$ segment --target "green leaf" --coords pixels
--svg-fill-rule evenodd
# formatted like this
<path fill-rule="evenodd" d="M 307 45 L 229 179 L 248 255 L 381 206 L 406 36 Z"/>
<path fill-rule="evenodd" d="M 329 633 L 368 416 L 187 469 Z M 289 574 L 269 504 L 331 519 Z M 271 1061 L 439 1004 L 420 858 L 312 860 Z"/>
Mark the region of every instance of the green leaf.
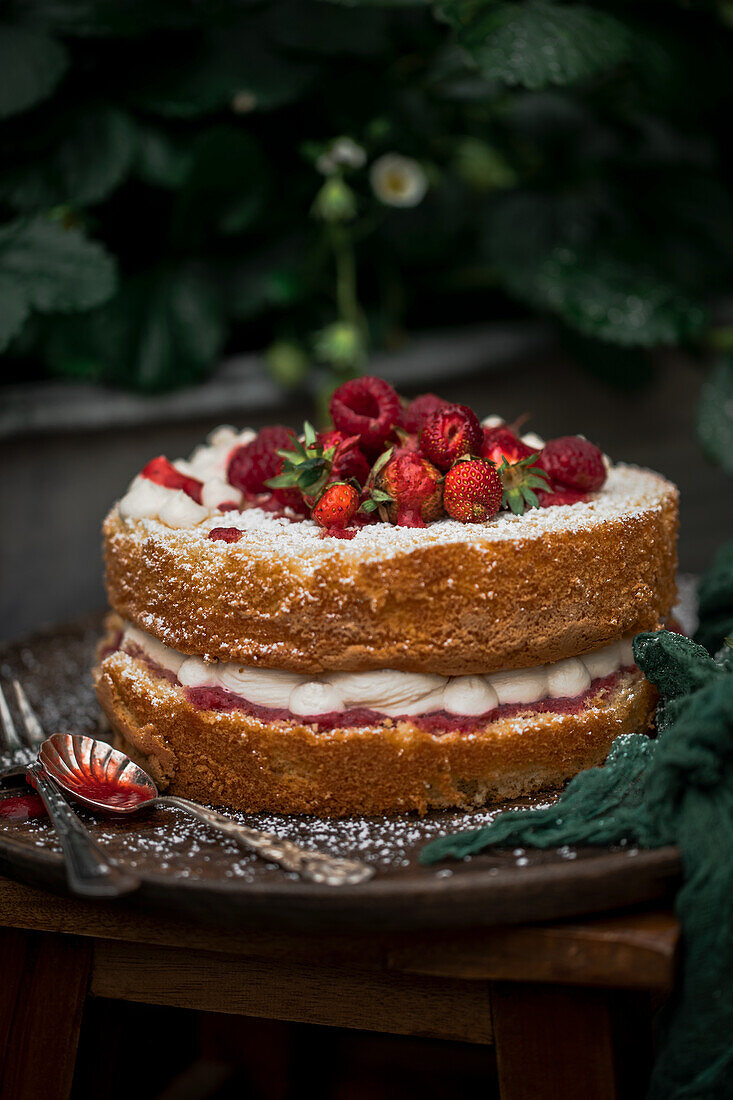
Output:
<path fill-rule="evenodd" d="M 260 149 L 254 139 L 234 126 L 219 125 L 206 132 L 197 139 L 192 150 L 192 165 L 184 185 L 176 198 L 172 221 L 172 231 L 177 240 L 190 244 L 198 244 L 208 233 L 229 234 L 243 232 L 254 222 L 264 205 L 268 175 L 267 167 Z"/>
<path fill-rule="evenodd" d="M 12 339 L 18 334 L 30 312 L 30 307 L 27 297 L 23 291 L 13 279 L 6 275 L 0 273 L 0 350 L 4 350 Z"/>
<path fill-rule="evenodd" d="M 524 288 L 525 295 L 537 305 L 556 313 L 580 332 L 616 344 L 647 347 L 677 343 L 692 338 L 703 328 L 706 318 L 704 309 L 656 274 L 644 261 L 637 262 L 615 253 L 613 243 L 607 242 L 585 252 L 558 246 L 544 259 Z"/>
<path fill-rule="evenodd" d="M 144 182 L 150 185 L 167 189 L 176 190 L 182 186 L 191 170 L 193 154 L 190 141 L 176 141 L 165 131 L 152 125 L 138 126 L 134 167 L 135 174 Z"/>
<path fill-rule="evenodd" d="M 68 55 L 62 44 L 44 34 L 23 27 L 4 24 L 0 28 L 0 119 L 26 110 L 49 96 L 53 91 L 68 67 Z"/>
<path fill-rule="evenodd" d="M 580 5 L 557 5 L 546 0 L 526 0 L 520 3 L 475 4 L 443 4 L 443 14 L 458 27 L 457 39 L 485 77 L 532 89 L 568 84 L 611 69 L 627 59 L 631 50 L 631 34 L 626 26 L 608 13 Z"/>
<path fill-rule="evenodd" d="M 156 55 L 153 63 L 139 74 L 132 95 L 133 100 L 145 109 L 170 118 L 196 118 L 230 107 L 237 115 L 273 109 L 295 100 L 301 95 L 310 81 L 314 70 L 304 62 L 275 53 L 254 24 L 251 16 L 224 28 L 213 28 L 184 49 L 163 57 Z"/>
<path fill-rule="evenodd" d="M 22 293 L 28 305 L 42 312 L 69 312 L 88 309 L 106 300 L 114 291 L 116 279 L 114 261 L 101 245 L 88 239 L 76 228 L 66 229 L 42 216 L 29 219 L 18 219 L 0 228 L 0 276 L 13 281 L 18 293 Z"/>
<path fill-rule="evenodd" d="M 706 457 L 711 461 L 721 466 L 728 474 L 733 476 L 733 357 L 725 357 L 718 361 L 702 388 L 697 411 L 697 434 Z"/>
<path fill-rule="evenodd" d="M 616 344 L 643 347 L 678 343 L 699 334 L 706 320 L 705 310 L 653 266 L 653 248 L 641 240 L 624 238 L 620 232 L 614 231 L 603 202 L 591 196 L 574 195 L 558 197 L 530 192 L 509 195 L 493 204 L 487 216 L 484 246 L 486 257 L 495 269 L 498 279 L 511 293 L 537 307 L 553 313 L 578 332 Z"/>
<path fill-rule="evenodd" d="M 155 392 L 192 383 L 204 377 L 217 359 L 223 342 L 224 328 L 217 302 L 206 280 L 189 269 L 172 270 L 164 269 L 126 280 L 117 296 L 104 306 L 87 314 L 56 325 L 49 340 L 48 357 L 52 368 L 58 373 L 120 384 L 146 392 Z"/>
<path fill-rule="evenodd" d="M 51 127 L 27 135 L 14 157 L 15 161 L 0 180 L 0 195 L 11 205 L 23 211 L 65 204 L 82 207 L 98 203 L 115 190 L 129 172 L 135 151 L 135 129 L 129 117 L 115 108 L 91 105 L 64 112 L 55 119 Z"/>

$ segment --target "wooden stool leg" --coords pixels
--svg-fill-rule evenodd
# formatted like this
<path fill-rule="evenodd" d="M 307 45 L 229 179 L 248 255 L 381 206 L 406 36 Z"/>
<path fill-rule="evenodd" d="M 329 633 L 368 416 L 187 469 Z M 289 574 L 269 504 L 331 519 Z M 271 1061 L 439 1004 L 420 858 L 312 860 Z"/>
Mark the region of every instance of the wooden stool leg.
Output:
<path fill-rule="evenodd" d="M 0 935 L 0 1100 L 67 1100 L 71 1090 L 82 1014 L 89 982 L 93 941 L 71 936 L 3 929 Z"/>
<path fill-rule="evenodd" d="M 611 1013 L 607 993 L 596 990 L 546 985 L 494 983 L 491 990 L 491 1004 L 501 1100 L 616 1100 L 617 1094 L 613 1049 Z"/>

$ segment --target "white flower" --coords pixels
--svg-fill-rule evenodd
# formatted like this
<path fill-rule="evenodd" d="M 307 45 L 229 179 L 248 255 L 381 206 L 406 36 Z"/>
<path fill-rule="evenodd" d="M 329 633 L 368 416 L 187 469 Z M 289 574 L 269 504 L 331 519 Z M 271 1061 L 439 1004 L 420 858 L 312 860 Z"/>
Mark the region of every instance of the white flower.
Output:
<path fill-rule="evenodd" d="M 331 175 L 341 167 L 346 167 L 356 169 L 362 168 L 366 161 L 366 153 L 362 146 L 358 145 L 352 138 L 344 136 L 335 139 L 324 153 L 319 156 L 316 161 L 316 170 L 324 175 Z"/>
<path fill-rule="evenodd" d="M 419 163 L 413 159 L 397 153 L 388 153 L 378 158 L 372 165 L 370 171 L 370 182 L 375 195 L 384 204 L 396 207 L 412 207 L 418 205 L 424 197 L 428 186 L 427 176 Z"/>
<path fill-rule="evenodd" d="M 366 153 L 364 149 L 349 137 L 341 137 L 335 140 L 330 150 L 330 156 L 335 163 L 357 169 L 363 167 L 366 162 Z"/>

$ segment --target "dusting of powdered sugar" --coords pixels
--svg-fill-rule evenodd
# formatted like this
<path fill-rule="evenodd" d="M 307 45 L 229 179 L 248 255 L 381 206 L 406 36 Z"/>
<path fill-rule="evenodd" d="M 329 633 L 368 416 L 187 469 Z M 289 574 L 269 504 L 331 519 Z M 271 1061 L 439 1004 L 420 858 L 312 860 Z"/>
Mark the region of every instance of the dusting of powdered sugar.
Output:
<path fill-rule="evenodd" d="M 144 874 L 169 873 L 179 879 L 254 882 L 277 869 L 178 809 L 162 807 L 122 825 L 113 825 L 79 807 L 77 811 L 96 841 L 126 867 Z M 218 809 L 234 821 L 336 857 L 357 857 L 381 872 L 396 872 L 414 866 L 423 845 L 441 836 L 488 825 L 503 810 L 517 807 L 517 802 L 473 811 L 437 813 L 423 817 L 407 814 L 394 817 L 365 817 L 331 818 L 241 813 Z M 11 831 L 14 839 L 21 837 L 29 844 L 60 854 L 61 848 L 51 826 L 45 821 L 18 823 L 0 818 L 0 833 Z M 522 867 L 544 860 L 530 858 L 532 853 L 496 852 L 497 865 Z M 424 874 L 446 876 L 446 870 L 426 868 Z M 531 803 L 538 808 L 551 805 L 554 798 Z"/>
<path fill-rule="evenodd" d="M 529 540 L 550 534 L 589 530 L 614 520 L 625 520 L 660 509 L 676 492 L 673 486 L 658 474 L 632 466 L 620 464 L 611 468 L 606 484 L 587 501 L 569 505 L 532 509 L 519 516 L 503 511 L 483 524 L 466 524 L 448 519 L 436 521 L 423 528 L 400 527 L 387 523 L 377 523 L 361 528 L 351 540 L 323 538 L 321 528 L 311 520 L 291 520 L 273 515 L 256 508 L 219 514 L 193 527 L 173 530 L 153 519 L 119 520 L 128 535 L 160 539 L 171 549 L 184 551 L 194 541 L 227 555 L 291 555 L 299 561 L 299 569 L 314 567 L 326 555 L 338 555 L 347 559 L 365 560 L 380 559 L 433 545 L 462 543 L 480 547 L 503 541 Z M 215 527 L 235 527 L 242 531 L 242 538 L 236 543 L 210 542 L 208 532 Z"/>

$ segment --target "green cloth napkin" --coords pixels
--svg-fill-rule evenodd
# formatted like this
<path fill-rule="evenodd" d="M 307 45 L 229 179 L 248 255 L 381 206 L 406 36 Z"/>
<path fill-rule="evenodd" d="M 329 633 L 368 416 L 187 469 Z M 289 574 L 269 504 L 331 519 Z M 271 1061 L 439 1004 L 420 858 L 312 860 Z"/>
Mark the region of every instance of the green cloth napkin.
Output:
<path fill-rule="evenodd" d="M 423 848 L 420 859 L 427 864 L 450 857 L 459 859 L 494 846 L 551 848 L 566 845 L 608 845 L 626 841 L 649 849 L 673 843 L 680 847 L 684 877 L 674 905 L 682 927 L 682 973 L 663 1020 L 660 1048 L 650 1084 L 649 1100 L 717 1100 L 733 1096 L 733 649 L 725 643 L 715 658 L 699 643 L 667 631 L 638 634 L 633 643 L 636 662 L 660 693 L 655 741 L 640 733 L 617 738 L 604 766 L 585 771 L 572 780 L 552 808 L 506 812 L 486 827 L 440 838 Z M 715 645 L 733 628 L 733 546 L 726 547 L 701 585 L 699 637 Z"/>

